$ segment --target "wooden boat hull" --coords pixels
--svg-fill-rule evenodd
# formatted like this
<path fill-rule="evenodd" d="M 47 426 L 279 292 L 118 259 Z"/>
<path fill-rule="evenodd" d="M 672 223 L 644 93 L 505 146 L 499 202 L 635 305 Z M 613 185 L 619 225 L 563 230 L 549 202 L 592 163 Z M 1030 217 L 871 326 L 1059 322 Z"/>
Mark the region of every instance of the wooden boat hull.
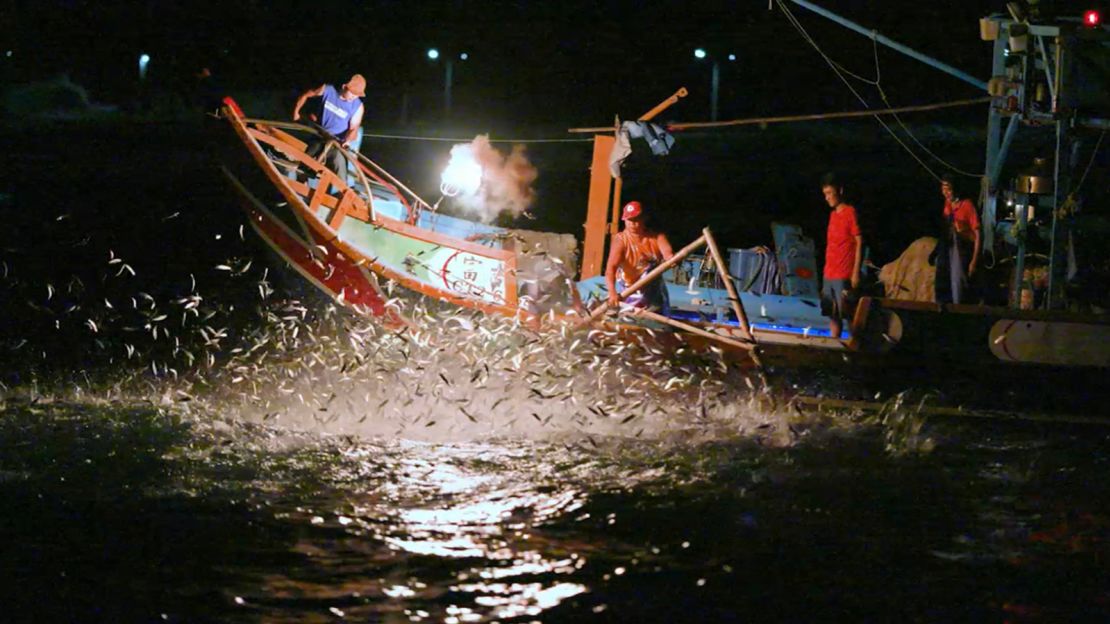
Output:
<path fill-rule="evenodd" d="M 304 143 L 266 122 L 252 122 L 231 106 L 225 106 L 225 113 L 234 136 L 223 160 L 223 171 L 238 194 L 241 206 L 253 228 L 272 250 L 327 296 L 366 315 L 391 315 L 381 281 L 395 281 L 401 290 L 484 311 L 511 315 L 518 314 L 515 254 L 502 248 L 441 234 L 406 221 L 409 215 L 418 216 L 410 198 L 388 180 L 360 164 L 361 192 L 349 185 L 346 175 L 338 175 L 304 153 Z M 277 162 L 286 162 L 285 170 L 279 171 Z"/>
<path fill-rule="evenodd" d="M 1102 316 L 1016 310 L 1009 308 L 926 303 L 863 298 L 856 318 L 857 340 L 856 350 L 893 358 L 910 358 L 984 366 L 1017 365 L 1110 368 L 1110 318 Z"/>

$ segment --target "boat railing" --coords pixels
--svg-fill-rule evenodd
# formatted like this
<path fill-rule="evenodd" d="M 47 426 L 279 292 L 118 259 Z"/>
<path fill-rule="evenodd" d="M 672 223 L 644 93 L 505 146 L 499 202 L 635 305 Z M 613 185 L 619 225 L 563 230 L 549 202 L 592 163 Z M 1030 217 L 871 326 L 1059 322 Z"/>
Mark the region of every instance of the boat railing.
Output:
<path fill-rule="evenodd" d="M 346 147 L 317 125 L 299 122 L 246 118 L 244 123 L 276 129 L 280 131 L 289 130 L 303 132 L 326 138 L 328 144 L 325 149 L 338 149 L 344 156 L 360 165 L 355 168 L 367 191 L 367 196 L 371 195 L 371 180 L 366 179 L 365 174 L 369 174 L 373 181 L 391 190 L 403 199 L 410 211 L 409 222 L 415 222 L 418 209 L 433 210 L 431 205 L 387 170 L 371 159 L 360 152 Z"/>

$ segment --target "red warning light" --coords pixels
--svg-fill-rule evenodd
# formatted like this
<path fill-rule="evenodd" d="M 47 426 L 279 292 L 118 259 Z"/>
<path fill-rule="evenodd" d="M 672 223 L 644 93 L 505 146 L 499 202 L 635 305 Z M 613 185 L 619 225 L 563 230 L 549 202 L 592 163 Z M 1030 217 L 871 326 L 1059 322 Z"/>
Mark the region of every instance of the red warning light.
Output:
<path fill-rule="evenodd" d="M 1101 23 L 1101 16 L 1099 10 L 1087 10 L 1083 16 L 1083 24 L 1088 27 L 1098 27 Z"/>

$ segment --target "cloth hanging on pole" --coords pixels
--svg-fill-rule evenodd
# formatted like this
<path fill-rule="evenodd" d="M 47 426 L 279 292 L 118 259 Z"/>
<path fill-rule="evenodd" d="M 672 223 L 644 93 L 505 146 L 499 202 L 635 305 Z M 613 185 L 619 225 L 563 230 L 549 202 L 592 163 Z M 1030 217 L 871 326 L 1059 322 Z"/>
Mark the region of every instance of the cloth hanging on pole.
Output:
<path fill-rule="evenodd" d="M 616 137 L 616 141 L 610 155 L 609 165 L 612 176 L 616 178 L 621 177 L 621 167 L 624 161 L 632 152 L 631 139 L 636 138 L 641 138 L 645 140 L 655 156 L 666 156 L 674 143 L 674 138 L 660 125 L 648 122 L 636 121 L 626 121 L 621 124 Z"/>

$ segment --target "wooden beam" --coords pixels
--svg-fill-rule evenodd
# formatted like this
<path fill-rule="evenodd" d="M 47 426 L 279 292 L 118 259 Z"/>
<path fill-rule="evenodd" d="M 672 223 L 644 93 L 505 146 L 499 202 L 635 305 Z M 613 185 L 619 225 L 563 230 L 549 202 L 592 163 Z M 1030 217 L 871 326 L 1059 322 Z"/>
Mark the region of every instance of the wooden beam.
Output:
<path fill-rule="evenodd" d="M 748 351 L 759 366 L 754 353 L 755 344 L 742 342 L 729 337 L 711 332 L 648 310 L 637 309 L 632 311 L 631 315 L 645 318 L 674 327 L 683 331 L 717 341 L 732 347 Z"/>
<path fill-rule="evenodd" d="M 340 226 L 342 222 L 350 213 L 354 200 L 354 192 L 348 188 L 341 198 L 328 223 L 330 228 L 338 232 Z"/>
<path fill-rule="evenodd" d="M 987 420 L 1000 420 L 1110 426 L 1110 418 L 1102 416 L 1091 416 L 1068 414 L 1029 413 L 968 409 L 956 407 L 920 405 L 916 407 L 906 407 L 909 411 L 927 416 L 971 418 Z M 839 399 L 799 395 L 792 398 L 793 402 L 818 408 L 853 409 L 868 411 L 880 411 L 891 406 L 889 402 Z"/>
<path fill-rule="evenodd" d="M 310 212 L 314 214 L 319 206 L 324 203 L 324 198 L 328 197 L 328 191 L 335 176 L 331 174 L 329 170 L 326 169 L 319 172 L 317 186 L 312 193 L 307 205 Z"/>
<path fill-rule="evenodd" d="M 794 122 L 839 119 L 936 110 L 945 108 L 966 106 L 990 102 L 992 98 L 988 97 L 975 98 L 925 105 L 908 106 L 875 110 L 851 111 L 817 114 L 749 118 L 736 120 L 713 122 L 693 122 L 669 124 L 666 128 L 671 131 L 678 131 L 690 129 L 709 128 Z M 568 128 L 568 133 L 590 133 L 607 132 L 609 128 L 599 127 Z"/>
<path fill-rule="evenodd" d="M 675 93 L 660 103 L 650 110 L 639 117 L 638 121 L 649 121 L 654 118 L 660 113 L 676 103 L 682 98 L 688 95 L 688 90 L 684 87 L 680 87 Z"/>
<path fill-rule="evenodd" d="M 744 310 L 727 267 L 711 233 L 710 228 L 706 227 L 703 231 L 703 236 L 706 240 L 706 244 L 717 267 L 718 275 L 722 277 L 732 308 L 746 338 L 754 342 L 754 338 Z"/>
<path fill-rule="evenodd" d="M 601 274 L 603 270 L 607 216 L 612 178 L 610 174 L 608 162 L 615 140 L 613 136 L 595 135 L 586 220 L 584 228 L 583 254 L 581 264 L 580 279 L 587 279 Z"/>

